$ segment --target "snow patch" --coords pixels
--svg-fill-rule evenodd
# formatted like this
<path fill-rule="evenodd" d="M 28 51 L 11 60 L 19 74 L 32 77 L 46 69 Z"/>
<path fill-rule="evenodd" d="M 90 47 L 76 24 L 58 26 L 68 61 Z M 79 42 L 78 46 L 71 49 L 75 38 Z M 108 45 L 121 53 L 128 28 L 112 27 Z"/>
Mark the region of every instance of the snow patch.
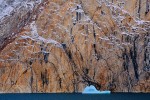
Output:
<path fill-rule="evenodd" d="M 37 31 L 37 27 L 36 26 L 35 21 L 34 21 L 30 24 L 31 32 L 32 37 L 38 37 L 39 36 Z"/>
<path fill-rule="evenodd" d="M 35 4 L 39 4 L 44 0 L 32 0 L 34 1 L 28 0 L 10 0 L 12 1 L 6 0 L 8 1 L 4 0 L 0 0 L 0 19 L 4 18 L 5 16 L 9 16 L 10 15 L 13 10 L 14 12 L 14 9 L 20 9 L 18 8 L 23 7 L 33 9 L 35 5 Z"/>
<path fill-rule="evenodd" d="M 0 14 L 0 19 L 6 16 L 7 15 L 9 15 L 14 9 L 14 8 L 10 6 L 4 9 L 3 10 Z"/>
<path fill-rule="evenodd" d="M 37 29 L 37 27 L 35 21 L 34 21 L 30 24 L 31 32 L 27 33 L 27 35 L 21 36 L 21 39 L 30 39 L 34 41 L 41 42 L 54 44 L 57 48 L 58 47 L 62 48 L 62 45 L 58 42 L 54 40 L 49 38 L 50 39 L 46 39 L 39 35 Z"/>
<path fill-rule="evenodd" d="M 100 39 L 108 41 L 111 40 L 107 37 L 99 37 Z"/>
<path fill-rule="evenodd" d="M 136 21 L 138 25 L 144 24 L 145 21 L 143 20 L 136 20 Z"/>

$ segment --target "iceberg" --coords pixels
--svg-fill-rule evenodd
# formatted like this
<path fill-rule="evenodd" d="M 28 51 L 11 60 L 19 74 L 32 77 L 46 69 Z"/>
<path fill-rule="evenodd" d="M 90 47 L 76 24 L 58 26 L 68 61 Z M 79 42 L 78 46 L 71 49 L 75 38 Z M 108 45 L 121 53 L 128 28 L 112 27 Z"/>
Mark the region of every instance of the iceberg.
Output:
<path fill-rule="evenodd" d="M 91 86 L 87 86 L 83 91 L 82 94 L 110 94 L 112 92 L 107 90 L 108 91 L 98 91 L 93 85 L 89 85 Z"/>

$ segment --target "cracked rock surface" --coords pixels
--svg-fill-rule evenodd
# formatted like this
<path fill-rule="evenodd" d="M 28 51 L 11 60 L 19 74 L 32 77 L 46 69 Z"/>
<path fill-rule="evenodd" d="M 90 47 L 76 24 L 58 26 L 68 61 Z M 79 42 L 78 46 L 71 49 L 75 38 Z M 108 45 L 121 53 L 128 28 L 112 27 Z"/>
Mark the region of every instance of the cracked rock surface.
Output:
<path fill-rule="evenodd" d="M 150 19 L 150 0 L 46 0 L 36 5 L 33 0 L 29 0 L 29 2 L 33 1 L 34 6 L 33 9 L 24 12 L 18 15 L 25 16 L 18 19 L 17 15 L 4 17 L 0 23 L 1 27 L 0 40 L 0 92 L 6 93 L 15 92 L 19 93 L 26 92 L 32 93 L 39 92 L 82 92 L 87 85 L 94 85 L 99 90 L 109 90 L 115 92 L 150 92 Z"/>

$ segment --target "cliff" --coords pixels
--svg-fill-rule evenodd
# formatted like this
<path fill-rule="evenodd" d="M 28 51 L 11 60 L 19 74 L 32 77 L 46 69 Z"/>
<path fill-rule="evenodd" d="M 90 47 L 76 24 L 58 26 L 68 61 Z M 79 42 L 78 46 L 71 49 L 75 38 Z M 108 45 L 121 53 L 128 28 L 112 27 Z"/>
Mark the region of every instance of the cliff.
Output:
<path fill-rule="evenodd" d="M 32 9 L 23 8 L 24 11 L 20 10 L 11 16 L 7 16 L 1 19 L 0 30 L 2 31 L 0 35 L 0 91 L 5 93 L 8 92 L 18 92 L 16 93 L 25 92 L 81 92 L 88 85 L 94 85 L 99 90 L 110 90 L 114 92 L 150 92 L 150 41 L 150 0 L 75 0 L 46 0 L 36 4 L 33 2 L 34 5 Z"/>

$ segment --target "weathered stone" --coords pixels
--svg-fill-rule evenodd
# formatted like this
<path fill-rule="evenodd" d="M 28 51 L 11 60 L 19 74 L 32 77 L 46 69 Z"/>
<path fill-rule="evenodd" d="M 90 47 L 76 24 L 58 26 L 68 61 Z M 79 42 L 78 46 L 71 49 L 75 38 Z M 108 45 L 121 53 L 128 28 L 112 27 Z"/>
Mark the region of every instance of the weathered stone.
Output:
<path fill-rule="evenodd" d="M 135 11 L 134 8 L 139 9 L 138 6 L 137 0 L 107 0 L 93 0 L 49 0 L 38 8 L 39 13 L 36 19 L 24 26 L 22 31 L 18 32 L 17 36 L 11 43 L 6 45 L 4 49 L 1 50 L 0 55 L 0 91 L 5 92 L 81 92 L 86 85 L 94 85 L 99 90 L 110 90 L 116 92 L 150 92 L 149 80 L 150 65 L 149 60 L 150 62 L 150 31 L 149 12 L 149 10 L 145 16 L 145 10 L 143 6 L 147 6 L 147 4 L 141 0 L 141 5 L 144 4 L 140 10 Z M 139 11 L 138 16 L 136 13 Z M 135 18 L 139 16 L 139 19 Z"/>

